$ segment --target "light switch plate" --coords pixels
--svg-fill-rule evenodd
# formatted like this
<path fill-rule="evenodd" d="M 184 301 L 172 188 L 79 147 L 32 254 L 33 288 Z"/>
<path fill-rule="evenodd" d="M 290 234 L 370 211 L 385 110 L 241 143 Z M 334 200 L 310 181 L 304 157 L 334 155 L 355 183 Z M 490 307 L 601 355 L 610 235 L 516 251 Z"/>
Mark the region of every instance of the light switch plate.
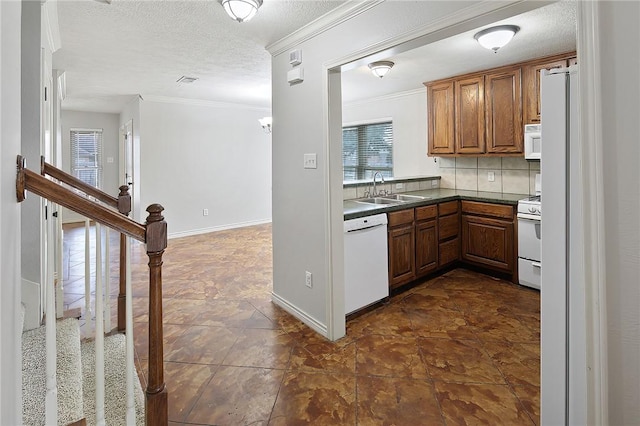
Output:
<path fill-rule="evenodd" d="M 315 153 L 306 153 L 308 154 L 304 154 L 304 168 L 307 169 L 317 169 L 317 158 Z"/>
<path fill-rule="evenodd" d="M 114 163 L 114 157 L 107 157 L 107 163 Z"/>
<path fill-rule="evenodd" d="M 494 182 L 495 180 L 495 172 L 491 171 L 489 171 L 488 174 L 488 181 L 490 182 Z"/>

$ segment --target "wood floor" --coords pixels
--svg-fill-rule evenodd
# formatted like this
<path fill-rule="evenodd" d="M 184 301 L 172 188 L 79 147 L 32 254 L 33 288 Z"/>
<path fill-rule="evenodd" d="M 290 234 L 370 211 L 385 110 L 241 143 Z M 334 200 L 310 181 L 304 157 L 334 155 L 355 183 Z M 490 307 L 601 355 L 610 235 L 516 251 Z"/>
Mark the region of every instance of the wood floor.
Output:
<path fill-rule="evenodd" d="M 348 322 L 346 338 L 330 343 L 271 302 L 272 278 L 271 225 L 263 225 L 170 240 L 164 259 L 164 340 L 165 378 L 169 393 L 169 416 L 172 424 L 220 425 L 436 425 L 479 424 L 530 425 L 539 423 L 540 317 L 539 292 L 462 269 L 454 270 L 395 297 L 386 305 Z M 147 258 L 141 245 L 133 247 L 133 264 L 136 358 L 144 388 L 147 351 Z M 84 307 L 84 229 L 65 227 L 65 307 Z M 117 294 L 117 236 L 112 236 L 112 301 Z"/>

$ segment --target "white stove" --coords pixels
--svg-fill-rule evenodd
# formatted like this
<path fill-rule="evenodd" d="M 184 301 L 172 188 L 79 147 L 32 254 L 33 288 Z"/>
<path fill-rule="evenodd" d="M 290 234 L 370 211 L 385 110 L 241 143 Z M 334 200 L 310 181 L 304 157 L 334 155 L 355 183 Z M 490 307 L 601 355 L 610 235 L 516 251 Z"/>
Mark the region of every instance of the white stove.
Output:
<path fill-rule="evenodd" d="M 519 200 L 517 209 L 518 227 L 518 267 L 519 283 L 525 286 L 540 289 L 541 264 L 541 195 L 534 196 Z M 536 177 L 536 191 L 539 195 L 540 181 L 539 173 Z"/>

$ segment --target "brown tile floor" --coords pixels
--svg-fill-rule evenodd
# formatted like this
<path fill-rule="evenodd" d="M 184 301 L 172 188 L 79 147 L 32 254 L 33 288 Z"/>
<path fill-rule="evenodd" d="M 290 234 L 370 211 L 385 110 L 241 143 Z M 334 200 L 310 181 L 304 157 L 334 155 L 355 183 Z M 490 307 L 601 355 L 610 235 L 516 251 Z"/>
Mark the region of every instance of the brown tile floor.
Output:
<path fill-rule="evenodd" d="M 539 316 L 539 292 L 459 268 L 392 298 L 388 304 L 348 322 L 347 337 L 333 343 L 326 340 L 273 304 L 270 299 L 272 280 L 271 226 L 264 225 L 171 240 L 164 259 L 164 331 L 165 377 L 169 393 L 169 416 L 172 424 L 225 425 L 335 425 L 535 424 L 539 423 Z M 147 355 L 147 290 L 146 259 L 142 246 L 134 246 L 133 264 L 136 346 L 138 365 L 144 374 Z M 66 228 L 65 299 L 68 306 L 82 306 L 82 286 L 84 237 L 82 228 Z M 112 297 L 116 296 L 117 266 L 114 262 L 111 269 L 113 283 Z"/>

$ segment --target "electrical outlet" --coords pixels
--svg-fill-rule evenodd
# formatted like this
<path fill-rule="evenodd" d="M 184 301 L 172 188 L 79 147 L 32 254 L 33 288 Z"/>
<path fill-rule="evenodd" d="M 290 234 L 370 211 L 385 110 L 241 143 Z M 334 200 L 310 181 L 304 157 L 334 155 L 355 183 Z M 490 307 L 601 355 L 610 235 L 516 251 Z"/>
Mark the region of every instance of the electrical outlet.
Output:
<path fill-rule="evenodd" d="M 494 182 L 495 180 L 495 172 L 491 171 L 489 171 L 488 174 L 488 181 L 490 182 Z"/>
<path fill-rule="evenodd" d="M 400 190 L 402 190 L 404 186 L 403 183 L 396 183 L 395 185 L 395 189 Z"/>
<path fill-rule="evenodd" d="M 209 213 L 208 209 L 204 208 L 206 209 L 203 209 L 203 216 L 208 216 L 209 214 Z"/>
<path fill-rule="evenodd" d="M 313 287 L 312 274 L 311 272 L 307 271 L 305 273 L 305 284 L 308 288 L 312 288 Z"/>
<path fill-rule="evenodd" d="M 432 180 L 431 182 L 431 186 L 433 187 L 437 187 L 438 185 L 438 181 L 436 180 Z"/>

